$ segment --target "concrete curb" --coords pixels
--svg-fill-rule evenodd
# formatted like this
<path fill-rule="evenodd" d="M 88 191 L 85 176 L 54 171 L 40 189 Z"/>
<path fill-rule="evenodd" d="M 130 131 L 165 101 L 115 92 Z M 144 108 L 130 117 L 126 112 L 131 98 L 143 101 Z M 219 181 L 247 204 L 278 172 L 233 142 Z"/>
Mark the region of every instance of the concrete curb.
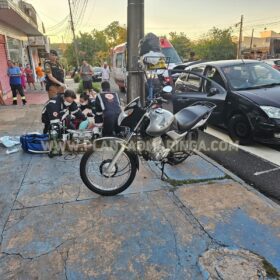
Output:
<path fill-rule="evenodd" d="M 249 191 L 254 193 L 255 194 L 259 197 L 263 199 L 269 204 L 273 207 L 279 208 L 280 210 L 280 204 L 277 203 L 260 192 L 248 184 L 236 175 L 218 163 L 204 154 L 196 150 L 194 150 L 195 155 L 196 154 L 213 165 L 215 166 L 222 171 L 227 175 L 237 182 Z"/>

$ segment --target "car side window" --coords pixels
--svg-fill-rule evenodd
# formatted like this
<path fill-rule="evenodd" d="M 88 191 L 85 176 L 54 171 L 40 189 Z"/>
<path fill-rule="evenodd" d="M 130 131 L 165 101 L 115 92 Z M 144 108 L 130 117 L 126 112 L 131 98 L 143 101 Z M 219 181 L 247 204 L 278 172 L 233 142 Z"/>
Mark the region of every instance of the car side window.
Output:
<path fill-rule="evenodd" d="M 225 83 L 223 79 L 218 70 L 214 67 L 208 67 L 206 70 L 205 76 L 211 80 L 212 80 L 218 84 L 225 89 L 226 88 Z M 208 93 L 211 87 L 213 87 L 210 81 L 209 81 L 205 79 L 203 83 L 203 91 L 207 93 Z"/>
<path fill-rule="evenodd" d="M 186 78 L 185 82 L 185 86 L 190 90 L 188 91 L 198 92 L 200 91 L 201 83 L 201 79 L 199 76 L 189 73 Z M 195 67 L 191 68 L 191 72 L 200 74 L 201 75 L 203 74 L 204 70 L 204 66 L 198 66 L 200 67 Z"/>

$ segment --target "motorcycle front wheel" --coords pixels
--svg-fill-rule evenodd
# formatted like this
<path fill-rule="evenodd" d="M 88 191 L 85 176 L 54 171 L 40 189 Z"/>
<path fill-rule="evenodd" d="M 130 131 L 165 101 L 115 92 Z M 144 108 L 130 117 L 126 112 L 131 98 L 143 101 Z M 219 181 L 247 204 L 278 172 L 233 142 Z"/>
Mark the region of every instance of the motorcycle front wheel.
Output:
<path fill-rule="evenodd" d="M 131 153 L 125 150 L 121 155 L 112 170 L 110 175 L 106 173 L 106 167 L 108 167 L 116 153 L 116 149 L 105 147 L 105 148 L 94 150 L 89 151 L 84 154 L 81 160 L 80 167 L 80 175 L 85 185 L 92 191 L 100 195 L 107 196 L 112 196 L 118 194 L 122 192 L 130 186 L 134 179 L 137 171 L 137 168 L 133 160 Z"/>

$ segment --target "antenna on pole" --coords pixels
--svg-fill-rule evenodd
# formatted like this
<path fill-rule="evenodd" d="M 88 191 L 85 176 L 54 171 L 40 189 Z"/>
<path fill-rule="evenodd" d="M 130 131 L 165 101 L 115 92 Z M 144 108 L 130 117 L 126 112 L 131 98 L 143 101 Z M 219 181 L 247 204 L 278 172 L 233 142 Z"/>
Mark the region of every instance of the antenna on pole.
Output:
<path fill-rule="evenodd" d="M 72 32 L 73 34 L 73 42 L 74 48 L 76 59 L 76 66 L 79 67 L 79 61 L 78 52 L 78 48 L 76 38 L 74 25 L 72 11 L 71 7 L 70 0 L 68 0 L 70 15 L 70 19 Z"/>

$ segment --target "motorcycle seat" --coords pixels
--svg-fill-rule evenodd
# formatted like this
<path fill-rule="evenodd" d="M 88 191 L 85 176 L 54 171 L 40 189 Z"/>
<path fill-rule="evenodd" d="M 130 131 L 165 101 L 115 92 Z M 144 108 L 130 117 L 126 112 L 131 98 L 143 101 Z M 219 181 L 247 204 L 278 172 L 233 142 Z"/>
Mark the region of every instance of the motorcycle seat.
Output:
<path fill-rule="evenodd" d="M 175 118 L 179 131 L 185 132 L 186 131 L 191 129 L 211 111 L 211 109 L 205 106 L 201 105 L 193 105 L 195 106 L 190 106 L 181 110 L 177 113 L 175 114 Z"/>

